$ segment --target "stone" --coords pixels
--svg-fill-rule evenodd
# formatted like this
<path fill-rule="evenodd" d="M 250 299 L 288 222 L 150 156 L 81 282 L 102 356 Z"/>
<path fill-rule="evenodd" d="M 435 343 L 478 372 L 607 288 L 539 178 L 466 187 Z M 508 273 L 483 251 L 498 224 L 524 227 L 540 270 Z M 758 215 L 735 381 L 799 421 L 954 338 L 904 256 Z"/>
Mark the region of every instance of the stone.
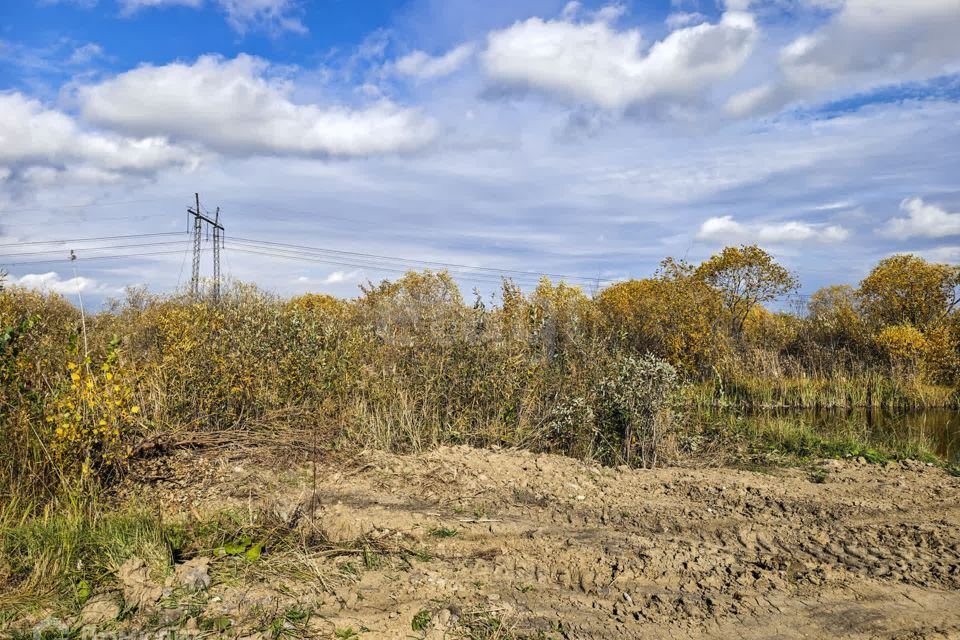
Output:
<path fill-rule="evenodd" d="M 210 558 L 204 557 L 198 557 L 176 566 L 175 573 L 177 583 L 182 586 L 195 591 L 200 591 L 208 589 L 211 583 L 211 579 L 209 573 Z"/>
<path fill-rule="evenodd" d="M 162 587 L 150 580 L 149 571 L 144 560 L 137 557 L 131 557 L 117 571 L 117 576 L 123 588 L 123 596 L 126 605 L 133 608 L 146 609 L 156 603 L 162 596 Z"/>
<path fill-rule="evenodd" d="M 94 627 L 108 623 L 116 619 L 121 614 L 121 607 L 114 594 L 97 594 L 89 599 L 82 608 L 79 615 L 78 623 L 81 627 L 94 626 Z"/>

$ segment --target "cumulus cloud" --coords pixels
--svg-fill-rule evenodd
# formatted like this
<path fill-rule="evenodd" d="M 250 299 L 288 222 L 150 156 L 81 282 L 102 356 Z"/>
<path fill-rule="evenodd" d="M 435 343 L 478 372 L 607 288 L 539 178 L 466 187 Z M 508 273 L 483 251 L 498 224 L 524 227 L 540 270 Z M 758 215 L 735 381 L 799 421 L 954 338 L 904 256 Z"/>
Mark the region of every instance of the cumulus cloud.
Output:
<path fill-rule="evenodd" d="M 751 89 L 731 98 L 726 107 L 733 116 L 744 116 L 776 110 L 794 101 L 814 97 L 837 86 L 862 90 L 880 84 L 919 80 L 960 69 L 960 40 L 955 36 L 960 30 L 960 7 L 955 0 L 912 0 L 908 2 L 892 2 L 888 0 L 844 0 L 825 25 L 796 39 L 781 49 L 779 59 L 781 77 L 777 80 Z M 835 6 L 839 3 L 821 3 L 821 8 Z"/>
<path fill-rule="evenodd" d="M 729 215 L 718 217 L 713 217 L 703 222 L 697 234 L 697 239 L 730 242 L 797 243 L 811 242 L 828 243 L 843 241 L 850 235 L 843 227 L 831 225 L 817 225 L 796 221 L 788 221 L 777 223 L 741 223 Z"/>
<path fill-rule="evenodd" d="M 127 137 L 106 133 L 83 131 L 74 119 L 64 113 L 47 108 L 38 101 L 15 92 L 0 95 L 0 113 L 5 114 L 0 120 L 0 168 L 5 168 L 8 177 L 16 173 L 22 175 L 56 174 L 65 170 L 91 178 L 98 175 L 105 179 L 127 173 L 150 174 L 165 168 L 194 166 L 195 160 L 188 149 L 170 143 L 162 137 Z"/>
<path fill-rule="evenodd" d="M 481 60 L 489 78 L 508 87 L 535 89 L 584 101 L 609 109 L 620 109 L 660 99 L 681 99 L 701 95 L 710 89 L 713 83 L 731 76 L 742 66 L 752 51 L 759 32 L 751 15 L 743 12 L 726 12 L 717 24 L 704 23 L 675 30 L 665 38 L 645 49 L 640 31 L 636 29 L 617 30 L 605 16 L 595 15 L 593 21 L 577 22 L 568 14 L 552 21 L 534 17 L 490 34 Z"/>
<path fill-rule="evenodd" d="M 199 143 L 213 150 L 228 154 L 251 154 L 361 156 L 413 150 L 422 147 L 434 138 L 436 123 L 416 109 L 405 108 L 385 100 L 361 109 L 326 105 L 293 103 L 289 96 L 292 90 L 290 83 L 270 78 L 270 65 L 261 59 L 241 54 L 232 60 L 210 55 L 200 57 L 193 64 L 175 63 L 162 66 L 146 65 L 119 75 L 100 84 L 82 87 L 77 91 L 83 117 L 90 122 L 138 136 L 166 136 L 172 139 Z"/>
<path fill-rule="evenodd" d="M 357 280 L 360 276 L 361 272 L 359 270 L 345 271 L 338 270 L 331 273 L 322 279 L 321 283 L 325 285 L 336 284 Z"/>
<path fill-rule="evenodd" d="M 907 214 L 906 217 L 899 217 L 891 219 L 884 228 L 883 233 L 888 236 L 895 238 L 904 239 L 915 237 L 940 238 L 951 236 L 960 236 L 960 213 L 950 213 L 939 206 L 925 203 L 922 198 L 916 197 L 903 200 L 900 206 L 901 211 Z"/>
<path fill-rule="evenodd" d="M 212 0 L 224 13 L 228 22 L 233 29 L 241 33 L 256 29 L 271 31 L 288 31 L 305 34 L 307 30 L 298 16 L 300 11 L 298 2 L 294 0 Z M 122 13 L 129 15 L 143 9 L 179 6 L 199 9 L 205 5 L 204 0 L 119 0 Z"/>
<path fill-rule="evenodd" d="M 420 80 L 433 80 L 450 74 L 462 67 L 473 55 L 475 46 L 471 44 L 463 44 L 439 56 L 432 56 L 422 51 L 415 51 L 397 60 L 390 65 L 389 69 L 400 75 L 410 76 Z"/>
<path fill-rule="evenodd" d="M 39 274 L 27 274 L 20 277 L 10 277 L 8 282 L 22 287 L 66 295 L 81 293 L 108 293 L 114 290 L 103 283 L 91 278 L 80 276 L 64 279 L 56 272 L 50 272 Z"/>
<path fill-rule="evenodd" d="M 939 263 L 944 263 L 955 264 L 960 263 L 960 247 L 956 246 L 947 246 L 943 247 L 938 247 L 930 249 L 918 251 L 917 253 L 929 261 Z"/>

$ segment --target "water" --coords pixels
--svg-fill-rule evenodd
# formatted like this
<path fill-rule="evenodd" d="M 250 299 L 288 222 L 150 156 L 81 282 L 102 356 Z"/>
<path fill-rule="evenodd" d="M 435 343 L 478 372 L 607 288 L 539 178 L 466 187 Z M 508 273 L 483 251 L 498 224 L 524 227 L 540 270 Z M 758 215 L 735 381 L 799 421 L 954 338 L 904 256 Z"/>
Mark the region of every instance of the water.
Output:
<path fill-rule="evenodd" d="M 757 421 L 760 425 L 764 420 L 783 419 L 795 420 L 811 427 L 818 433 L 829 434 L 852 430 L 865 435 L 872 441 L 877 443 L 897 441 L 922 443 L 950 462 L 960 463 L 960 411 L 951 409 L 896 410 L 862 409 L 780 409 L 754 412 L 747 417 L 747 421 Z"/>

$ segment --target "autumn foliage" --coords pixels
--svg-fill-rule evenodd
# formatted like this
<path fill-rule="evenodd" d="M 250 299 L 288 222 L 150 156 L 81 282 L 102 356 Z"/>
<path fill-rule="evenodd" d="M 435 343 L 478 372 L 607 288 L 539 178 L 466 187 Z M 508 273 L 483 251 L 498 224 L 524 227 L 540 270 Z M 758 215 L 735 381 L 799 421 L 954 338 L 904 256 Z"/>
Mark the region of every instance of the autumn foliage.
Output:
<path fill-rule="evenodd" d="M 286 300 L 241 283 L 230 286 L 220 302 L 183 296 L 154 296 L 138 290 L 82 323 L 79 311 L 60 297 L 10 287 L 0 293 L 0 500 L 12 500 L 17 495 L 53 495 L 64 485 L 118 474 L 143 444 L 181 433 L 267 433 L 281 425 L 309 430 L 328 445 L 413 450 L 449 443 L 520 446 L 614 463 L 654 464 L 669 456 L 672 432 L 692 394 L 699 402 L 756 405 L 826 405 L 954 403 L 960 375 L 960 320 L 957 309 L 958 268 L 907 255 L 885 259 L 856 287 L 832 285 L 810 295 L 804 309 L 783 300 L 799 286 L 795 277 L 758 246 L 730 247 L 698 265 L 667 258 L 650 278 L 617 283 L 591 296 L 575 286 L 543 280 L 529 292 L 506 280 L 497 297 L 467 300 L 448 273 L 410 273 L 397 280 L 365 285 L 353 301 L 314 293 Z"/>

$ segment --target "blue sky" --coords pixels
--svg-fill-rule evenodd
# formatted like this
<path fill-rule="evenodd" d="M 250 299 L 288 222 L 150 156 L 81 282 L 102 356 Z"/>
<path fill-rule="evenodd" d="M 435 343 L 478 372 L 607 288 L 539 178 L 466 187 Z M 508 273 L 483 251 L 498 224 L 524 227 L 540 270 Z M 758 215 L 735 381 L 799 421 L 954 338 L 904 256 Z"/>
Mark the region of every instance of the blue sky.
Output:
<path fill-rule="evenodd" d="M 650 274 L 665 255 L 700 260 L 728 244 L 758 242 L 799 275 L 806 293 L 828 283 L 856 283 L 878 259 L 908 250 L 938 261 L 960 261 L 960 2 L 954 0 L 667 0 L 614 3 L 599 2 L 423 0 L 406 2 L 327 0 L 22 0 L 0 4 L 0 260 L 14 281 L 74 295 L 79 287 L 95 304 L 135 284 L 166 292 L 183 285 L 188 268 L 186 237 L 178 235 L 43 245 L 41 241 L 181 232 L 195 190 L 209 209 L 220 207 L 227 229 L 225 272 L 286 295 L 309 290 L 354 296 L 358 283 L 390 276 L 421 261 L 454 264 L 463 288 L 491 291 L 494 269 L 567 274 L 600 284 Z M 279 257 L 279 245 L 245 245 L 240 238 L 329 249 L 293 260 Z"/>

